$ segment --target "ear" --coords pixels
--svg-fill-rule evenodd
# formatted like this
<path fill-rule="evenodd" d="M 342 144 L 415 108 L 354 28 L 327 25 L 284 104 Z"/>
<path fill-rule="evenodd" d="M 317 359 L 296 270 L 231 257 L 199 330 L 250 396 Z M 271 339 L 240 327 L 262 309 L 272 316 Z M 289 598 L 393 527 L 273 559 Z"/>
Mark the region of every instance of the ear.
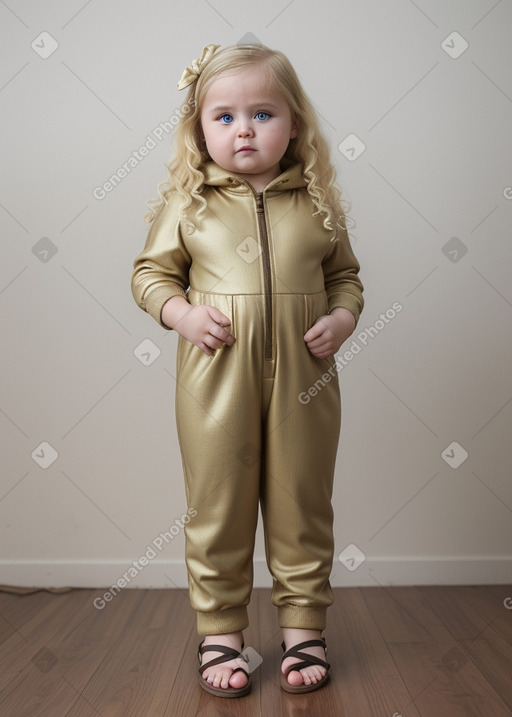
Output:
<path fill-rule="evenodd" d="M 298 134 L 298 130 L 300 121 L 298 116 L 295 114 L 292 118 L 292 125 L 290 133 L 290 139 L 295 138 L 296 138 Z"/>

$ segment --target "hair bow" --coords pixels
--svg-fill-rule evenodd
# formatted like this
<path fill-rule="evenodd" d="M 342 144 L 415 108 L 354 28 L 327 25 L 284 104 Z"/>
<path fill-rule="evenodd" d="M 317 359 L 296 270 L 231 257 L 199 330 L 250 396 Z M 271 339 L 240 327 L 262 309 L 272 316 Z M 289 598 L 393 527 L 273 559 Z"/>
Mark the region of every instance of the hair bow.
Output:
<path fill-rule="evenodd" d="M 191 65 L 186 67 L 178 84 L 178 90 L 182 90 L 197 80 L 202 71 L 220 45 L 210 44 L 205 46 L 200 57 L 197 59 L 192 61 Z"/>

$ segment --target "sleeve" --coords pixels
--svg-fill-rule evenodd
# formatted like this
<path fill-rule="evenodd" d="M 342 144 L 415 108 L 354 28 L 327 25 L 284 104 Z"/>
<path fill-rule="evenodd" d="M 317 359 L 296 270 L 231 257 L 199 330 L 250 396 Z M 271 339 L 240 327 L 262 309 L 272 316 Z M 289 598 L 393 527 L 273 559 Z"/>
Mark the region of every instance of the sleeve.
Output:
<path fill-rule="evenodd" d="M 324 280 L 328 303 L 328 313 L 338 307 L 346 308 L 352 312 L 357 323 L 364 306 L 363 291 L 363 285 L 358 275 L 360 269 L 360 265 L 352 250 L 347 231 L 341 227 L 336 238 L 331 242 L 331 246 L 322 263 L 324 275 Z"/>
<path fill-rule="evenodd" d="M 131 282 L 132 294 L 139 307 L 147 312 L 164 328 L 171 329 L 161 321 L 161 309 L 168 299 L 177 294 L 182 295 L 186 298 L 186 291 L 189 286 L 188 272 L 192 261 L 183 241 L 179 219 L 178 198 L 171 195 L 153 222 L 147 237 L 144 249 L 135 259 Z"/>

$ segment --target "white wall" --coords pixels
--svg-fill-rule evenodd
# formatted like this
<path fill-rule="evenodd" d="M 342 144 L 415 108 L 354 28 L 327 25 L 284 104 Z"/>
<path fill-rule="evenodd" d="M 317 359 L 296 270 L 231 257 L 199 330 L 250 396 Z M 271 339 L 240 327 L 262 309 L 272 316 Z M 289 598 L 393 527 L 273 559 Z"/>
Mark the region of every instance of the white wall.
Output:
<path fill-rule="evenodd" d="M 164 174 L 170 143 L 165 133 L 115 189 L 100 200 L 92 194 L 174 115 L 183 99 L 175 87 L 184 67 L 209 43 L 232 45 L 248 33 L 289 55 L 322 118 L 356 226 L 351 233 L 366 289 L 366 307 L 352 342 L 352 360 L 342 369 L 343 423 L 335 491 L 337 556 L 352 544 L 366 557 L 362 564 L 350 546 L 333 567 L 332 585 L 510 582 L 512 491 L 510 476 L 512 313 L 510 224 L 512 215 L 510 129 L 512 125 L 511 4 L 485 0 L 401 2 L 294 2 L 289 4 L 224 2 L 176 4 L 155 0 L 147 3 L 18 3 L 0 7 L 4 54 L 0 75 L 3 158 L 0 216 L 4 258 L 0 266 L 0 310 L 3 340 L 0 411 L 3 451 L 0 503 L 1 584 L 52 586 L 109 586 L 132 566 L 129 586 L 185 587 L 183 531 L 178 528 L 140 571 L 131 564 L 187 510 L 173 413 L 176 334 L 163 330 L 134 304 L 130 290 L 132 262 L 144 245 L 147 228 L 140 219 Z M 256 552 L 256 586 L 269 585 L 260 524 Z M 353 133 L 367 148 L 352 162 L 337 148 Z M 133 353 L 147 339 L 162 353 L 149 367 Z M 387 324 L 378 318 L 397 302 L 402 308 Z M 470 46 L 457 58 L 463 39 L 445 40 L 455 30 Z M 42 31 L 55 38 L 58 48 L 44 60 L 52 41 Z M 460 455 L 470 454 L 458 468 L 449 467 Z M 59 457 L 44 469 L 53 449 Z"/>

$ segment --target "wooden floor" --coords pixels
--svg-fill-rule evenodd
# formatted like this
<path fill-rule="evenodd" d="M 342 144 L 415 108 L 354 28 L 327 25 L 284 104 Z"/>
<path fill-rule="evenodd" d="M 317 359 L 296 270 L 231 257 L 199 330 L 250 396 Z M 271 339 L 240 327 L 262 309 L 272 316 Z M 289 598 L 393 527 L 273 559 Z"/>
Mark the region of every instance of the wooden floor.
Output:
<path fill-rule="evenodd" d="M 252 673 L 253 689 L 249 697 L 229 700 L 210 696 L 197 685 L 197 633 L 186 590 L 124 590 L 99 611 L 92 602 L 105 591 L 76 589 L 57 595 L 43 590 L 23 596 L 0 591 L 0 716 L 5 717 L 125 717 L 252 716 L 443 717 L 511 717 L 512 705 L 512 586 L 480 586 L 476 587 L 382 587 L 334 589 L 335 602 L 328 612 L 327 642 L 332 681 L 324 688 L 308 695 L 288 695 L 279 688 L 280 633 L 269 589 L 254 590 L 249 610 L 251 625 L 244 633 L 245 643 L 262 656 L 262 665 Z"/>

